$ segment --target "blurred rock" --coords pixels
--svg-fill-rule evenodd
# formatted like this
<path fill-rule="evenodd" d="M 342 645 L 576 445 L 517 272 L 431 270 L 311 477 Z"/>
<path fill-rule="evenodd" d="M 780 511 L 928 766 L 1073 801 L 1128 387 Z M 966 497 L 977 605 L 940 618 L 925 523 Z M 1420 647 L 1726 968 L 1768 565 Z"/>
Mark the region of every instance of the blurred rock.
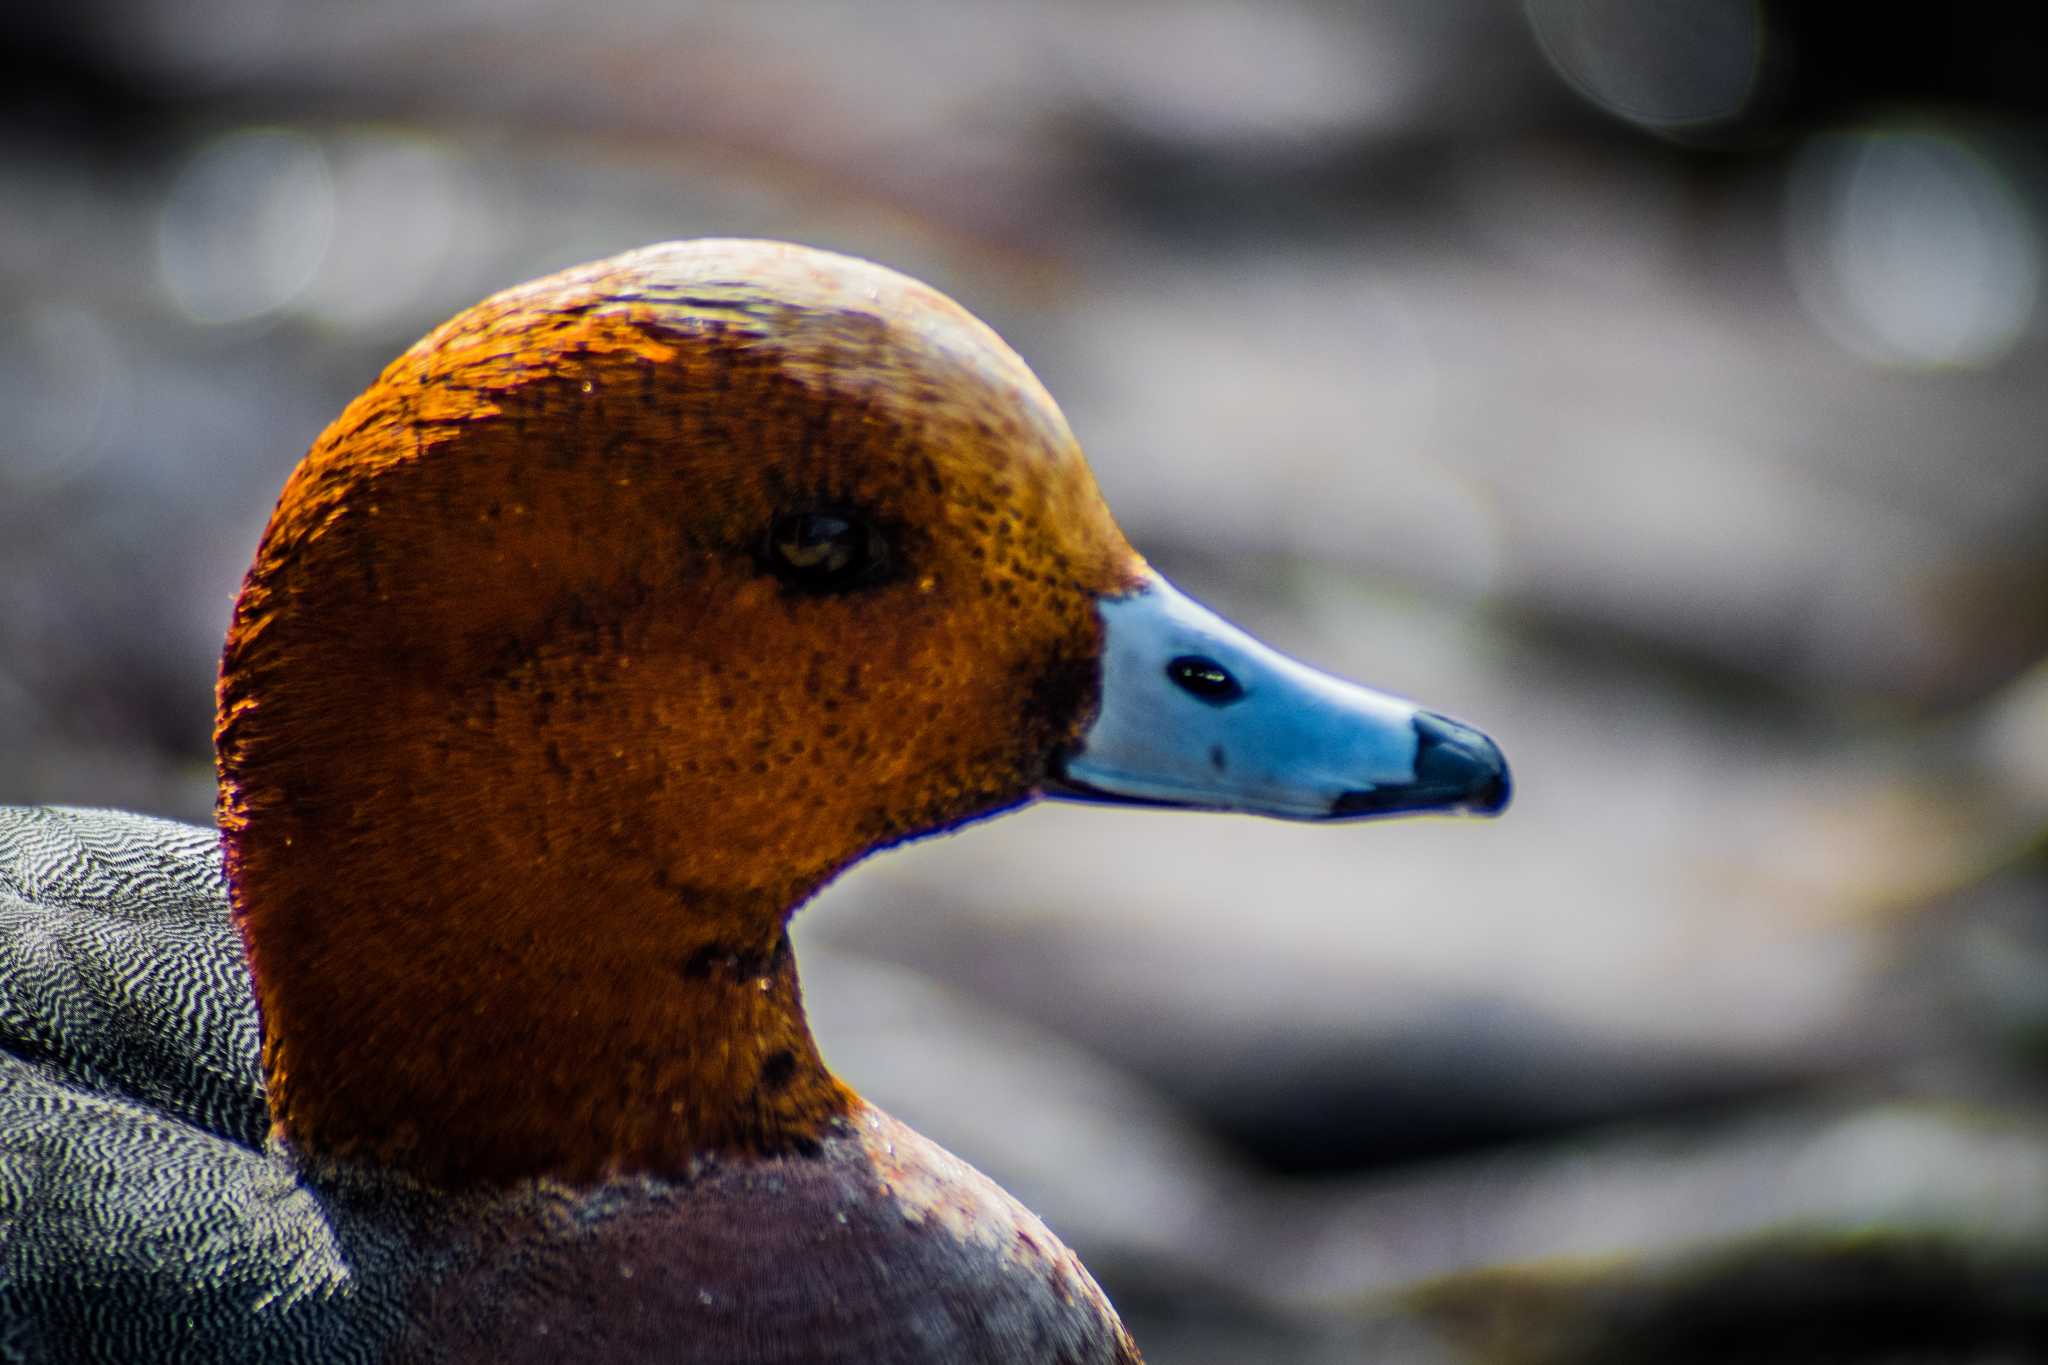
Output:
<path fill-rule="evenodd" d="M 806 942 L 806 988 L 828 1056 L 862 1090 L 1025 1195 L 1085 1254 L 1161 1361 L 1378 1359 L 1506 1362 L 1756 1359 L 1881 1359 L 1894 1309 L 1907 1304 L 1931 1345 L 1976 1350 L 2028 1340 L 2048 1308 L 2039 1250 L 2048 1247 L 2048 1126 L 2040 1112 L 1854 1100 L 1761 1104 L 1744 1115 L 1626 1126 L 1546 1145 L 1522 1145 L 1373 1178 L 1278 1181 L 1255 1176 L 1186 1134 L 1172 1110 L 1121 1075 L 948 989 Z M 2026 1359 L 1992 1353 L 1928 1359 Z"/>
<path fill-rule="evenodd" d="M 1191 1132 L 1185 1117 L 1137 1081 L 1054 1034 L 979 1005 L 921 974 L 816 944 L 800 921 L 797 934 L 807 1008 L 831 1067 L 877 1104 L 994 1177 L 1081 1250 L 1198 1273 L 1204 1223 L 1238 1178 L 1226 1159 Z"/>
<path fill-rule="evenodd" d="M 1716 1365 L 1732 1361 L 1795 1365 L 1912 1361 L 1979 1365 L 2040 1360 L 2048 1332 L 2047 1244 L 2038 1241 L 1989 1246 L 1962 1239 L 1884 1233 L 1843 1236 L 1781 1235 L 1652 1269 L 1505 1271 L 1468 1276 L 1427 1290 L 1413 1299 L 1423 1318 L 1459 1347 L 1455 1358 L 1477 1365 Z"/>
<path fill-rule="evenodd" d="M 1900 377 L 1860 366 L 1784 307 L 1774 278 L 1731 279 L 1683 266 L 1653 242 L 1632 250 L 1599 237 L 1577 269 L 1559 278 L 1429 239 L 1278 256 L 1156 258 L 1091 292 L 1049 370 L 1120 514 L 1143 546 L 1280 554 L 1342 564 L 1461 597 L 1483 596 L 1564 627 L 1635 641 L 1793 693 L 1845 694 L 1925 705 L 1981 695 L 2048 650 L 2048 597 L 2023 590 L 2048 563 L 2048 469 L 2035 436 L 2048 420 L 2048 391 L 2005 375 Z M 1538 207 L 1540 214 L 1610 211 L 1599 197 Z M 1671 228 L 1635 214 L 1630 228 L 1669 236 Z M 1596 260 L 1614 269 L 1605 284 L 1587 284 Z M 1578 184 L 1549 182 L 1550 196 L 1575 196 Z"/>

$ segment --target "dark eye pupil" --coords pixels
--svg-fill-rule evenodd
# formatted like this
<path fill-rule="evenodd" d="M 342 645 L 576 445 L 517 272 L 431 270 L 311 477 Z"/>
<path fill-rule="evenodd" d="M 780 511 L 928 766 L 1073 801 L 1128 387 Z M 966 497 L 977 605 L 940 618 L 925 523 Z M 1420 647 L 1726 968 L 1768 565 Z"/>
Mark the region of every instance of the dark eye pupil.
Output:
<path fill-rule="evenodd" d="M 1177 686 L 1202 700 L 1218 705 L 1234 701 L 1243 695 L 1243 688 L 1228 671 L 1215 661 L 1202 656 L 1179 656 L 1167 665 L 1167 675 Z"/>
<path fill-rule="evenodd" d="M 843 518 L 821 514 L 805 514 L 785 520 L 776 546 L 783 561 L 792 568 L 830 573 L 842 571 L 855 557 L 852 525 Z"/>
<path fill-rule="evenodd" d="M 782 515 L 771 525 L 766 545 L 768 566 L 787 582 L 806 588 L 834 588 L 848 586 L 861 580 L 874 560 L 874 536 L 868 524 L 856 514 L 830 511 L 809 511 Z"/>

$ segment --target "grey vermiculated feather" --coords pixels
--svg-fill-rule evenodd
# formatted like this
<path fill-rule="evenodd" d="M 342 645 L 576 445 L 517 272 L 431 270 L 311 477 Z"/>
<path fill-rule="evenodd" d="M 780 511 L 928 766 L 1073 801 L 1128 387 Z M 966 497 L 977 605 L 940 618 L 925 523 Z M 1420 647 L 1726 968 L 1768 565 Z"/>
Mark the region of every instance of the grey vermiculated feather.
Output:
<path fill-rule="evenodd" d="M 95 810 L 0 809 L 0 1361 L 367 1360 L 378 1336 L 397 1330 L 397 1308 L 362 1293 L 363 1265 L 352 1265 L 317 1197 L 264 1142 L 268 1121 L 260 1079 L 254 1003 L 226 903 L 214 833 L 143 817 Z M 395 1249 L 366 1247 L 372 1266 Z"/>
<path fill-rule="evenodd" d="M 0 945 L 7 977 L 0 995 L 0 1046 L 15 1058 L 49 1067 L 54 1078 L 102 1093 L 131 1096 L 217 1136 L 260 1148 L 268 1125 L 257 1062 L 257 1026 L 241 952 L 225 920 L 225 895 L 214 832 L 120 813 L 64 810 L 9 810 L 0 820 Z"/>
<path fill-rule="evenodd" d="M 466 1197 L 425 1191 L 398 1174 L 352 1169 L 311 1174 L 267 1134 L 254 1003 L 229 915 L 214 832 L 108 811 L 0 808 L 0 1362 L 212 1365 L 436 1361 L 781 1362 L 923 1361 L 1103 1365 L 1137 1359 L 1092 1278 L 1040 1222 L 980 1174 L 872 1107 L 857 1110 L 810 1156 L 704 1161 L 684 1180 L 625 1178 L 579 1188 L 544 1180 Z"/>

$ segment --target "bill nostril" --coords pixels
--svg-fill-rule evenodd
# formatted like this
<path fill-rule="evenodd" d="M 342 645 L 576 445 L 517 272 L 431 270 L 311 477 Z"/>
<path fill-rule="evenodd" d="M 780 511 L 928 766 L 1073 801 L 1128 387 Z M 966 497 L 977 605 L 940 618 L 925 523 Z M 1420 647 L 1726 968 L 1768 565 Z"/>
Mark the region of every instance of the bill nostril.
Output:
<path fill-rule="evenodd" d="M 1166 667 L 1167 677 L 1178 686 L 1201 700 L 1220 707 L 1243 697 L 1243 688 L 1231 673 L 1220 664 L 1206 656 L 1184 655 L 1171 660 Z"/>

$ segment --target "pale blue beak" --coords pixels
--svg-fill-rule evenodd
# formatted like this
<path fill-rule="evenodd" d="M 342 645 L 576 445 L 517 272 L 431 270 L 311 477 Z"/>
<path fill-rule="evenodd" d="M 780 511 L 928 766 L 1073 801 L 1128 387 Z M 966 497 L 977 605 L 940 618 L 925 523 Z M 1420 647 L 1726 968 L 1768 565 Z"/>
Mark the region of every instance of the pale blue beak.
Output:
<path fill-rule="evenodd" d="M 1056 758 L 1046 794 L 1055 798 L 1245 812 L 1301 820 L 1338 820 L 1423 812 L 1499 813 L 1510 801 L 1510 775 L 1500 749 L 1480 731 L 1397 698 L 1331 677 L 1274 651 L 1154 575 L 1142 587 L 1099 605 L 1105 632 L 1099 714 L 1076 747 Z"/>

